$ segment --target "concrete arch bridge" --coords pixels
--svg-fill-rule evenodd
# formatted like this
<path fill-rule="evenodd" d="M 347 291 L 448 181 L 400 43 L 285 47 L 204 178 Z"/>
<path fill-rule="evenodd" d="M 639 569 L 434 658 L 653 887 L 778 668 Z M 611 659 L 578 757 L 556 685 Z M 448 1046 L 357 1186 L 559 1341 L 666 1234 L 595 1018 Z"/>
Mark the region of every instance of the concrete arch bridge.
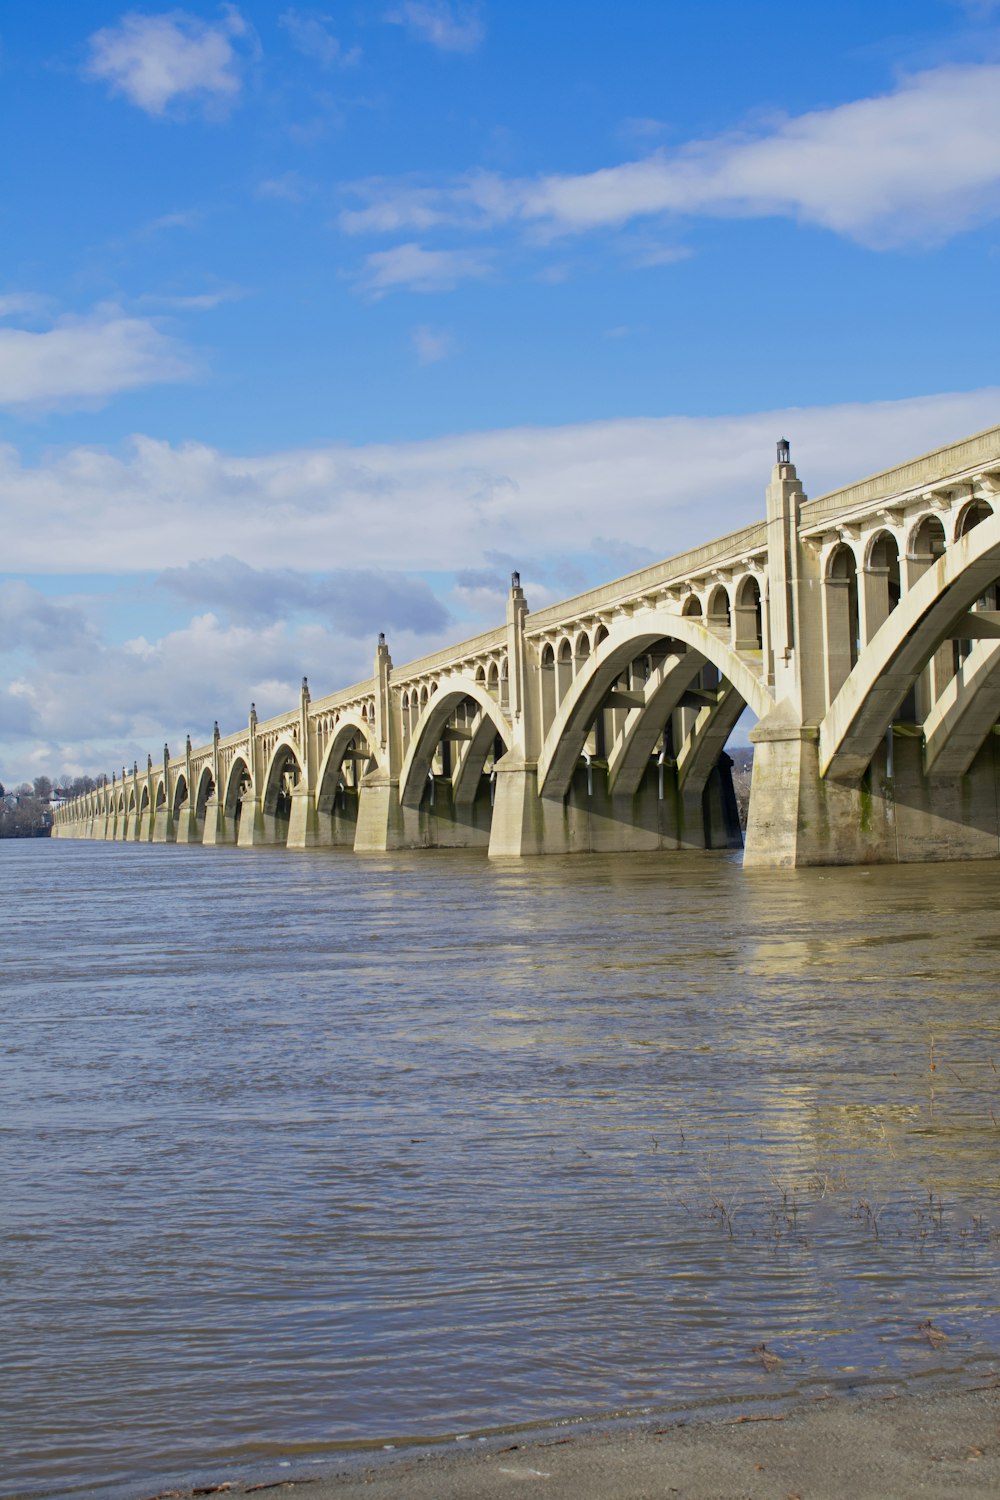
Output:
<path fill-rule="evenodd" d="M 532 614 L 514 574 L 504 623 L 484 634 L 396 669 L 380 637 L 370 680 L 314 701 L 305 682 L 296 706 L 264 722 L 251 710 L 246 726 L 206 744 L 126 772 L 56 812 L 54 836 L 168 842 L 350 846 L 360 852 L 426 846 L 483 846 L 495 857 L 574 851 L 738 847 L 742 841 L 725 742 L 747 708 L 757 720 L 745 864 L 767 866 L 996 857 L 1000 854 L 1000 433 L 1000 426 L 809 502 L 783 442 L 766 492 L 765 518 L 729 535 Z"/>

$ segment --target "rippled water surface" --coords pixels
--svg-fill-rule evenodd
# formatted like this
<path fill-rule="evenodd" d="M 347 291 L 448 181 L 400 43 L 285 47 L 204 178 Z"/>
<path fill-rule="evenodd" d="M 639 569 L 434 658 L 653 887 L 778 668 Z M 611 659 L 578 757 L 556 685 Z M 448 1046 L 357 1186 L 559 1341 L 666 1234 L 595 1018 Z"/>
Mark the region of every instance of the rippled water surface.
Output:
<path fill-rule="evenodd" d="M 1000 1349 L 1000 976 L 1000 865 L 752 874 L 720 855 L 585 857 L 492 864 L 475 855 L 425 852 L 385 857 L 55 842 L 0 843 L 2 1044 L 3 1492 L 46 1492 L 326 1458 L 340 1447 L 735 1397 L 747 1399 L 988 1371 Z M 752 1350 L 762 1342 L 782 1359 L 770 1369 Z"/>

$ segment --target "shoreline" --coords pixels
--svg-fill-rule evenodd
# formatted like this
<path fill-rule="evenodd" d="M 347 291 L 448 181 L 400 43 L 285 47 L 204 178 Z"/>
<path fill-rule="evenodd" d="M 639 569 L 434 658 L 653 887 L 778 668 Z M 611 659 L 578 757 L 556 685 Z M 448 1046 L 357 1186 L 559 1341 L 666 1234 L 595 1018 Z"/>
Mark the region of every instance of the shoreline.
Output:
<path fill-rule="evenodd" d="M 777 1500 L 953 1500 L 954 1495 L 1000 1495 L 1000 1374 L 982 1384 L 916 1393 L 874 1394 L 871 1387 L 781 1405 L 780 1409 L 705 1416 L 676 1411 L 598 1422 L 575 1421 L 477 1439 L 420 1444 L 379 1453 L 354 1451 L 329 1463 L 324 1472 L 280 1471 L 290 1460 L 262 1462 L 239 1474 L 220 1465 L 215 1480 L 188 1471 L 184 1478 L 35 1492 L 39 1500 L 65 1495 L 84 1500 L 197 1500 L 204 1496 L 287 1495 L 293 1500 L 457 1500 L 492 1500 L 535 1490 L 549 1500 Z"/>

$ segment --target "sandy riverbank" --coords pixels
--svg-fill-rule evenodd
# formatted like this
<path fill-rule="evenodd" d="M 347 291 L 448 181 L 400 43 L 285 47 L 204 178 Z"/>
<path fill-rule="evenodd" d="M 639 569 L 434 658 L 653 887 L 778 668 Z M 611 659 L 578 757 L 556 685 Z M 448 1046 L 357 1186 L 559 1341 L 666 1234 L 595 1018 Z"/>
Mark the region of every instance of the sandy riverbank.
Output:
<path fill-rule="evenodd" d="M 354 1462 L 342 1472 L 307 1478 L 260 1477 L 255 1483 L 223 1483 L 193 1491 L 167 1490 L 166 1495 L 282 1495 L 310 1500 L 489 1500 L 535 1494 L 549 1500 L 807 1500 L 953 1500 L 957 1497 L 1000 1495 L 1000 1387 L 992 1385 L 969 1390 L 897 1397 L 836 1397 L 770 1416 L 697 1421 L 674 1417 L 655 1425 L 565 1429 L 500 1439 L 487 1445 L 412 1450 L 367 1466 Z"/>

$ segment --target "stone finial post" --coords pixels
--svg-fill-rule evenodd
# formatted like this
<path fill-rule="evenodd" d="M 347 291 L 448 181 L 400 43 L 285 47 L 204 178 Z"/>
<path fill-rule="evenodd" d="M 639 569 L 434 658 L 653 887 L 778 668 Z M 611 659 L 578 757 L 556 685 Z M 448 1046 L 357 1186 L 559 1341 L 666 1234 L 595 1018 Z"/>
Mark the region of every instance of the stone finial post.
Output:
<path fill-rule="evenodd" d="M 385 752 L 388 748 L 392 739 L 390 719 L 390 687 L 392 663 L 384 632 L 380 631 L 374 661 L 375 695 L 375 732 L 379 747 Z"/>
<path fill-rule="evenodd" d="M 257 733 L 258 719 L 255 702 L 251 701 L 248 719 L 248 762 L 253 794 L 257 796 L 257 790 L 261 783 L 264 768 L 258 765 L 258 742 Z"/>
<path fill-rule="evenodd" d="M 790 697 L 797 702 L 798 698 L 795 654 L 798 636 L 798 614 L 796 593 L 799 576 L 798 524 L 803 493 L 795 468 L 790 459 L 790 445 L 784 437 L 777 445 L 777 458 L 766 494 L 768 553 L 768 603 L 770 658 L 767 674 L 774 680 L 776 698 Z"/>
<path fill-rule="evenodd" d="M 304 674 L 300 691 L 299 720 L 299 744 L 301 749 L 302 771 L 300 786 L 303 791 L 309 791 L 313 788 L 318 771 L 316 747 L 313 737 L 310 733 L 309 710 L 311 695 L 307 678 Z"/>
<path fill-rule="evenodd" d="M 524 754 L 534 759 L 538 752 L 536 729 L 532 698 L 528 685 L 528 667 L 524 633 L 525 620 L 529 612 L 518 571 L 512 571 L 506 614 L 508 671 L 508 707 L 514 732 L 515 743 L 520 742 Z"/>

